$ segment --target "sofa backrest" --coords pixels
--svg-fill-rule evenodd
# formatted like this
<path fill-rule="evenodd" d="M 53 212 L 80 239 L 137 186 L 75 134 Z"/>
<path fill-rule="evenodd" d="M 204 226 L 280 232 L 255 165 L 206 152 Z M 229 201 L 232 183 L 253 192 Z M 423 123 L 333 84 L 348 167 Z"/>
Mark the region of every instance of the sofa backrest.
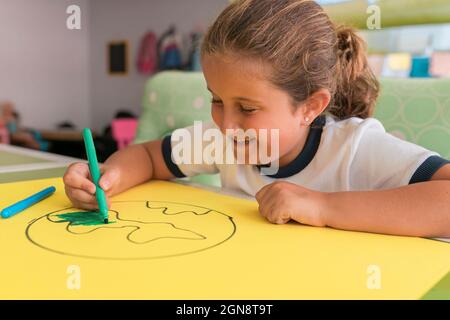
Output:
<path fill-rule="evenodd" d="M 450 159 L 450 79 L 381 79 L 382 90 L 378 100 L 374 116 L 382 122 L 387 131 L 396 136 L 424 147 L 437 152 L 445 158 Z"/>
<path fill-rule="evenodd" d="M 211 119 L 210 108 L 210 103 L 211 97 L 206 85 L 202 72 L 165 71 L 157 74 L 148 80 L 145 87 L 145 91 L 142 104 L 143 108 L 139 121 L 135 143 L 140 143 L 145 141 L 159 139 L 171 132 L 175 129 L 190 126 L 197 120 L 203 121 Z M 216 175 L 201 175 L 189 178 L 191 182 L 199 183 L 205 185 L 216 186 L 220 186 L 220 178 L 217 173 Z"/>
<path fill-rule="evenodd" d="M 210 113 L 210 103 L 211 97 L 206 87 L 206 83 L 201 72 L 166 71 L 157 74 L 148 80 L 145 87 L 145 91 L 142 104 L 143 108 L 140 118 L 136 137 L 134 142 L 139 143 L 144 141 L 158 139 L 178 128 L 190 126 L 197 120 L 205 121 L 211 118 Z"/>

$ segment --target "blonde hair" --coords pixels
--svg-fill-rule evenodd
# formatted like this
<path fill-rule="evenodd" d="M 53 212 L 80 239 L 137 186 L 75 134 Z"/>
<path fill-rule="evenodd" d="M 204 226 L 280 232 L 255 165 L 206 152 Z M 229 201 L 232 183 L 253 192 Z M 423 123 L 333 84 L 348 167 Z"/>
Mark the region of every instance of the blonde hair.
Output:
<path fill-rule="evenodd" d="M 327 109 L 332 114 L 340 119 L 354 116 L 364 118 L 372 115 L 379 89 L 379 83 L 369 67 L 365 51 L 365 43 L 351 28 L 335 26 L 319 4 L 311 0 L 238 0 L 229 5 L 219 16 L 209 29 L 202 43 L 202 54 L 224 54 L 231 53 L 260 59 L 271 67 L 270 81 L 276 86 L 289 94 L 295 104 L 304 101 L 313 93 L 322 88 L 328 89 L 333 97 Z"/>

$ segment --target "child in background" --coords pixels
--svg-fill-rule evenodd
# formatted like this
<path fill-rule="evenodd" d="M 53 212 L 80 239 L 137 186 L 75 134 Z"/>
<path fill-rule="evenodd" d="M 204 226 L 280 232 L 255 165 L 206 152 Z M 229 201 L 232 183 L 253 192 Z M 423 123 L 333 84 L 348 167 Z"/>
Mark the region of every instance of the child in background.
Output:
<path fill-rule="evenodd" d="M 0 114 L 0 144 L 9 144 L 9 132 L 6 127 L 6 123 L 4 119 L 3 118 L 1 111 Z"/>
<path fill-rule="evenodd" d="M 175 133 L 160 140 L 131 146 L 115 153 L 103 164 L 100 185 L 110 197 L 151 179 L 165 180 L 204 173 L 221 173 L 222 187 L 240 190 L 256 197 L 261 215 L 272 223 L 283 224 L 291 220 L 313 226 L 400 235 L 431 237 L 450 237 L 450 162 L 436 153 L 387 134 L 379 121 L 371 117 L 379 90 L 378 82 L 368 66 L 363 40 L 348 28 L 335 26 L 317 2 L 306 0 L 242 0 L 233 2 L 219 16 L 206 35 L 202 47 L 202 67 L 212 99 L 211 111 L 213 122 L 204 124 L 204 128 L 218 128 L 225 135 L 227 129 L 279 130 L 279 171 L 271 175 L 261 175 L 262 167 L 268 164 L 176 163 L 172 152 L 177 141 L 173 138 Z M 64 177 L 66 193 L 75 206 L 86 209 L 97 209 L 94 185 L 90 179 L 88 166 L 84 163 L 76 163 L 69 167 Z M 234 149 L 242 146 L 248 151 L 250 144 L 263 143 L 256 138 L 251 141 L 233 135 Z"/>
<path fill-rule="evenodd" d="M 15 109 L 12 103 L 6 102 L 0 105 L 0 111 L 2 115 L 3 120 L 7 129 L 9 133 L 10 139 L 11 144 L 27 148 L 38 150 L 47 151 L 47 142 L 41 139 L 39 132 L 23 128 L 20 125 L 20 115 Z"/>

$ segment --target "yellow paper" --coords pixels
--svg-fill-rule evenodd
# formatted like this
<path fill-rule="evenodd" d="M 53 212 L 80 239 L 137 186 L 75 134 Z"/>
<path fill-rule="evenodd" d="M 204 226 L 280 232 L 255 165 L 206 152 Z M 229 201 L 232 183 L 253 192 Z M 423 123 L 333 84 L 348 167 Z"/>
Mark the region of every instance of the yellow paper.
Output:
<path fill-rule="evenodd" d="M 58 298 L 67 299 L 316 299 L 352 298 L 363 299 L 419 298 L 450 270 L 450 244 L 425 239 L 388 236 L 310 227 L 297 224 L 275 225 L 269 223 L 259 215 L 256 202 L 239 199 L 169 182 L 151 182 L 128 191 L 114 198 L 110 214 L 111 224 L 88 226 L 62 221 L 60 217 L 69 212 L 76 212 L 65 195 L 61 178 L 0 185 L 0 207 L 4 207 L 46 187 L 53 185 L 58 189 L 54 195 L 12 218 L 0 220 L 0 299 Z"/>

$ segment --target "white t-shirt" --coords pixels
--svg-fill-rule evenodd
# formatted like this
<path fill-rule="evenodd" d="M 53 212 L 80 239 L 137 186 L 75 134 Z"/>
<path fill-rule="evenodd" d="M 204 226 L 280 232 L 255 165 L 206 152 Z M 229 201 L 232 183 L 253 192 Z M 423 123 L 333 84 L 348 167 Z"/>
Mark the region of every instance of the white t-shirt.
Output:
<path fill-rule="evenodd" d="M 363 119 L 355 117 L 344 120 L 336 120 L 332 115 L 321 115 L 315 119 L 311 126 L 304 148 L 292 162 L 280 168 L 276 174 L 268 176 L 261 174 L 259 167 L 254 165 L 206 163 L 193 164 L 175 163 L 173 158 L 172 149 L 179 140 L 173 141 L 174 132 L 163 139 L 162 149 L 165 162 L 170 171 L 178 178 L 200 174 L 220 173 L 222 187 L 233 190 L 242 191 L 253 196 L 264 186 L 278 180 L 287 181 L 315 190 L 326 192 L 387 189 L 399 187 L 418 182 L 428 181 L 439 168 L 450 162 L 437 154 L 422 147 L 400 139 L 386 132 L 381 123 L 373 118 Z M 204 122 L 203 130 L 216 127 L 213 122 Z M 194 136 L 193 126 L 180 130 L 189 130 L 192 134 L 192 139 L 197 139 L 200 135 Z M 204 147 L 204 142 L 200 140 L 200 145 Z M 194 147 L 194 141 L 190 144 Z"/>

